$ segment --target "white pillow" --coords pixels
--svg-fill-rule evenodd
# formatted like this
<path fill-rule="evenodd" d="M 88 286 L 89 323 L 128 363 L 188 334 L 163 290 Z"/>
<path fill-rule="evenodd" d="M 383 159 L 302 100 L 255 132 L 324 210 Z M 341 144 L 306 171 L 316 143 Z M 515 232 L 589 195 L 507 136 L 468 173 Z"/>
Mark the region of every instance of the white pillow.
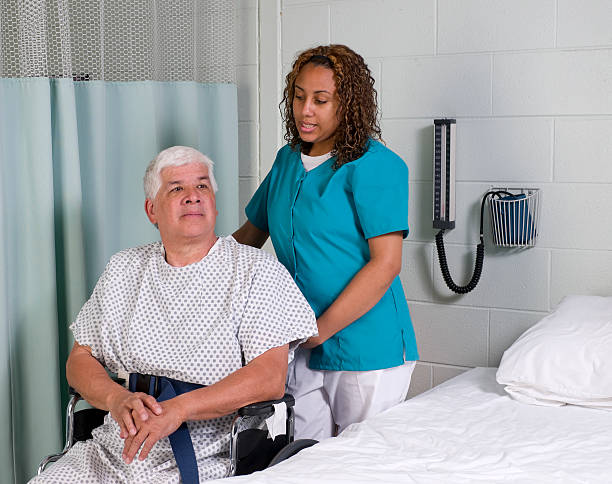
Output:
<path fill-rule="evenodd" d="M 569 404 L 612 409 L 612 297 L 582 296 L 566 296 L 554 312 L 544 318 L 518 338 L 514 344 L 504 352 L 497 374 L 497 380 L 514 399 L 534 404 L 555 406 Z"/>

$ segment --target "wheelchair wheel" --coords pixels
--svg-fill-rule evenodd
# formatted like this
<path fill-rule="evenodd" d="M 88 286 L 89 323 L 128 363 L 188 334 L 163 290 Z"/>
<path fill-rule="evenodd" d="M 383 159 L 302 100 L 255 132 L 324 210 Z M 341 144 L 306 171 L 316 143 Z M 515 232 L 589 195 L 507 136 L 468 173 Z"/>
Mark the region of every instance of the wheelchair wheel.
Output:
<path fill-rule="evenodd" d="M 317 440 L 309 439 L 300 439 L 290 443 L 280 450 L 269 463 L 268 467 L 275 465 L 283 461 L 296 454 L 302 450 L 315 444 L 319 442 Z"/>

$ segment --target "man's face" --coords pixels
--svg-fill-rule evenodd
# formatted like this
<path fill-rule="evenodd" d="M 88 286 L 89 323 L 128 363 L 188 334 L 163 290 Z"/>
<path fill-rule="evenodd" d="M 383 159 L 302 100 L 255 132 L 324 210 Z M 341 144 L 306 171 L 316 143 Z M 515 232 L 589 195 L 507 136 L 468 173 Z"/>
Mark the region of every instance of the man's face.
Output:
<path fill-rule="evenodd" d="M 208 167 L 200 163 L 195 162 L 179 166 L 172 166 L 164 168 L 160 173 L 161 185 L 154 199 L 145 201 L 145 210 L 150 221 L 158 226 L 163 242 L 185 242 L 200 238 L 205 240 L 214 236 L 214 230 L 217 214 L 215 196 L 209 178 Z"/>

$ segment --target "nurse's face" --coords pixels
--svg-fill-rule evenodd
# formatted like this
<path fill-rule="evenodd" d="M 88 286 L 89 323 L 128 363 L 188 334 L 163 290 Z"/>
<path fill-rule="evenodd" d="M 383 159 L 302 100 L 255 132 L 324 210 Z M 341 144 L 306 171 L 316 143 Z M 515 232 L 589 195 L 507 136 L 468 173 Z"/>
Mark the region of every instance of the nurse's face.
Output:
<path fill-rule="evenodd" d="M 293 100 L 293 110 L 294 118 L 301 140 L 312 144 L 309 156 L 318 156 L 330 152 L 333 148 L 337 129 L 339 124 L 338 114 L 339 100 L 336 90 L 333 71 L 326 67 L 310 63 L 303 66 L 295 82 L 295 88 Z"/>

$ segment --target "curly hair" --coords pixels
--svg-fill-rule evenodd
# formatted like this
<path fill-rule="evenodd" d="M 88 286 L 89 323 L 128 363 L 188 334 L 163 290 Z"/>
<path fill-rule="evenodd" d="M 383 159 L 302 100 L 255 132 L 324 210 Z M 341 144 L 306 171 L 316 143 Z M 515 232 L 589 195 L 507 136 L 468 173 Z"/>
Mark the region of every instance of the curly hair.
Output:
<path fill-rule="evenodd" d="M 302 68 L 309 63 L 326 67 L 333 71 L 339 103 L 338 114 L 339 123 L 336 133 L 332 155 L 336 157 L 334 169 L 359 158 L 365 153 L 370 138 L 382 140 L 378 117 L 377 95 L 371 73 L 363 58 L 345 45 L 334 44 L 330 45 L 314 47 L 299 54 L 286 78 L 286 82 L 282 100 L 280 104 L 281 113 L 285 126 L 285 139 L 293 149 L 299 144 L 304 153 L 308 154 L 313 144 L 300 139 L 293 112 L 293 100 L 295 92 L 295 82 Z"/>

